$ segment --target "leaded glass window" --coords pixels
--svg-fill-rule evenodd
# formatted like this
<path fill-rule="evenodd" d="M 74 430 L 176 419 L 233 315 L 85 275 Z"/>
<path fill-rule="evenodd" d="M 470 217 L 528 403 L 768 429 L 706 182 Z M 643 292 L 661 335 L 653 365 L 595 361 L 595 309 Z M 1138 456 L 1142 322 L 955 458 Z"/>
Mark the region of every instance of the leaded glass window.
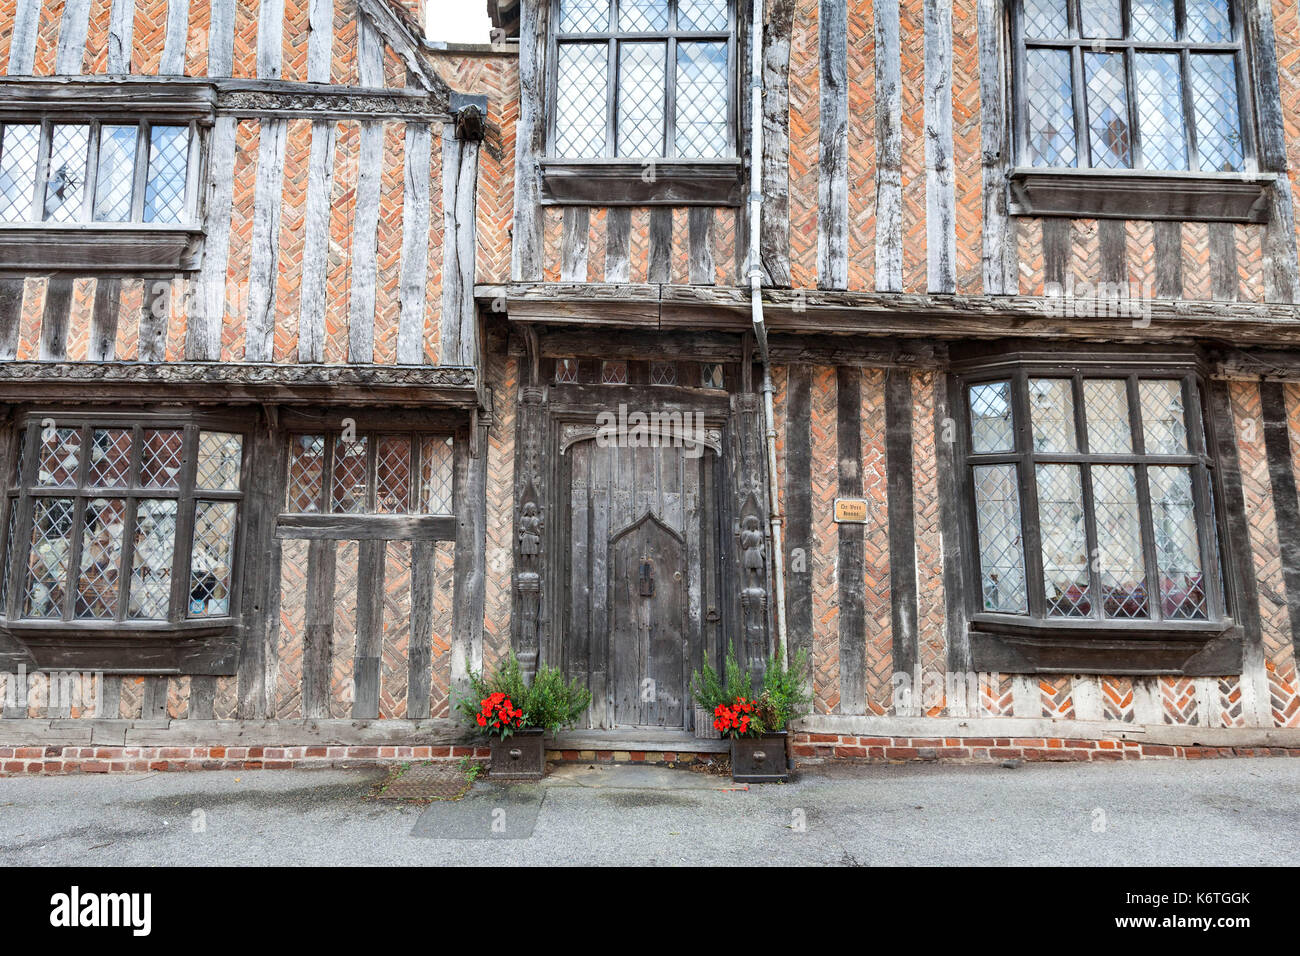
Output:
<path fill-rule="evenodd" d="M 417 514 L 444 515 L 453 513 L 453 442 L 451 436 L 356 432 L 299 434 L 289 437 L 288 484 L 285 512 L 297 514 Z"/>
<path fill-rule="evenodd" d="M 1025 166 L 1166 171 L 1242 172 L 1252 159 L 1246 134 L 1242 26 L 1233 0 L 1019 0 L 1017 23 L 1019 58 L 1016 82 L 1019 104 L 1020 163 Z"/>
<path fill-rule="evenodd" d="M 965 447 L 972 530 L 980 584 L 977 611 L 1059 621 L 1098 622 L 1213 622 L 1225 617 L 1210 470 L 1196 375 L 1041 371 L 1021 366 L 997 378 L 965 382 Z"/>
<path fill-rule="evenodd" d="M 180 224 L 193 219 L 196 128 L 191 125 L 128 121 L 70 123 L 47 120 L 40 122 L 0 123 L 0 222 L 69 224 L 100 223 Z"/>
<path fill-rule="evenodd" d="M 734 0 L 554 0 L 553 21 L 551 156 L 569 159 L 718 159 L 734 157 L 733 76 L 735 69 Z"/>
<path fill-rule="evenodd" d="M 238 517 L 242 497 L 244 437 L 236 431 L 186 423 L 39 419 L 21 426 L 17 435 L 18 463 L 6 495 L 8 519 L 4 599 L 9 620 L 138 625 L 177 623 L 186 619 L 230 617 L 234 583 Z"/>

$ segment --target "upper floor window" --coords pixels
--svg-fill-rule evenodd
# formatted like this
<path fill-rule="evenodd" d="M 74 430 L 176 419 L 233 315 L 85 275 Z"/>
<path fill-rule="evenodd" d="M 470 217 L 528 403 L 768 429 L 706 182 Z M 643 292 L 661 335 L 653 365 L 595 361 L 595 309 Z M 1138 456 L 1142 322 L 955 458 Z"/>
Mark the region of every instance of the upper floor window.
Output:
<path fill-rule="evenodd" d="M 195 131 L 192 125 L 131 121 L 69 123 L 47 120 L 0 124 L 0 223 L 82 224 L 86 223 L 185 224 L 195 219 L 193 177 Z"/>
<path fill-rule="evenodd" d="M 1016 74 L 1021 166 L 1188 172 L 1244 172 L 1253 161 L 1248 135 L 1242 24 L 1234 0 L 1017 0 L 1018 67 Z"/>
<path fill-rule="evenodd" d="M 550 155 L 570 159 L 723 159 L 735 156 L 734 97 L 735 27 L 734 0 L 554 0 L 552 23 Z"/>
<path fill-rule="evenodd" d="M 1048 622 L 1090 622 L 1093 626 L 1217 622 L 1225 617 L 1207 450 L 1195 374 L 1145 374 L 1116 370 L 1070 374 L 1021 366 L 992 378 L 969 380 L 965 387 L 967 482 L 978 563 L 978 611 Z"/>

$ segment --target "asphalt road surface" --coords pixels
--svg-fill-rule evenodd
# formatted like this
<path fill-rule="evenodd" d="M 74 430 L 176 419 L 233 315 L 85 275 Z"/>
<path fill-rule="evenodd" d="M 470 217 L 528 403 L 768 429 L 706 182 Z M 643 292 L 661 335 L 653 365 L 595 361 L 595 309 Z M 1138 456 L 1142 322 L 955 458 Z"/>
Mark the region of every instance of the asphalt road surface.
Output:
<path fill-rule="evenodd" d="M 504 787 L 480 780 L 461 803 L 408 804 L 372 799 L 383 770 L 208 772 L 0 779 L 0 865 L 375 865 L 608 864 L 1003 865 L 1294 865 L 1300 858 L 1300 760 L 1265 758 L 1077 765 L 1030 764 L 1018 767 L 947 765 L 838 766 L 803 770 L 794 783 L 735 789 L 729 778 L 650 767 L 558 767 L 542 785 Z"/>

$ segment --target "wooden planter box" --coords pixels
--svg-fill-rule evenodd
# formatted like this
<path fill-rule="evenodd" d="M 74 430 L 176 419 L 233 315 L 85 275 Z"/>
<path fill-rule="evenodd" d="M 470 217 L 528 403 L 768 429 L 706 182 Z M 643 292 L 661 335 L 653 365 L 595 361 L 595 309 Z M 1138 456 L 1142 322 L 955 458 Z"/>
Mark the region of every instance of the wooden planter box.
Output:
<path fill-rule="evenodd" d="M 694 714 L 694 737 L 698 739 L 721 739 L 721 732 L 713 727 L 713 715 L 707 710 L 696 706 Z"/>
<path fill-rule="evenodd" d="M 787 747 L 788 733 L 783 731 L 754 737 L 731 738 L 732 777 L 735 782 L 755 783 L 786 782 L 790 776 Z"/>
<path fill-rule="evenodd" d="M 496 779 L 539 780 L 543 777 L 545 769 L 545 730 L 538 728 L 519 731 L 505 740 L 495 736 L 490 738 L 491 760 L 489 776 Z"/>

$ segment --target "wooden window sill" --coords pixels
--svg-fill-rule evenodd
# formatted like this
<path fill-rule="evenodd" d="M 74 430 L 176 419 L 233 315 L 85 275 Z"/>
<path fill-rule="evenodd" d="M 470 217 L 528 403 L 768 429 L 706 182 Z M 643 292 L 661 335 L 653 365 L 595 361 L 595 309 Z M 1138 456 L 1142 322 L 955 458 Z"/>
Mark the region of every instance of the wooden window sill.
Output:
<path fill-rule="evenodd" d="M 653 176 L 648 161 L 579 160 L 549 159 L 541 161 L 542 205 L 633 206 L 741 206 L 743 199 L 742 165 L 739 159 L 688 161 L 665 160 L 653 164 Z"/>
<path fill-rule="evenodd" d="M 238 656 L 238 628 L 231 617 L 208 620 L 191 620 L 179 624 L 151 623 L 12 621 L 0 625 L 0 669 L 12 672 L 22 663 L 30 670 L 75 670 L 142 675 L 158 674 L 235 675 Z"/>
<path fill-rule="evenodd" d="M 1011 214 L 1019 216 L 1262 223 L 1269 221 L 1270 193 L 1276 178 L 1273 174 L 1174 172 L 1151 172 L 1136 170 L 1094 170 L 1018 167 L 1010 172 Z"/>
<path fill-rule="evenodd" d="M 103 271 L 116 273 L 126 271 L 169 273 L 197 269 L 203 233 L 197 225 L 155 225 L 134 223 L 120 224 L 96 223 L 92 224 L 28 225 L 0 225 L 0 268 L 39 271 L 75 270 L 79 273 Z"/>
<path fill-rule="evenodd" d="M 1090 620 L 1041 621 L 1004 615 L 976 614 L 968 628 L 974 670 L 1007 674 L 1078 674 L 1207 677 L 1242 673 L 1242 632 L 1231 622 L 1098 622 Z"/>

